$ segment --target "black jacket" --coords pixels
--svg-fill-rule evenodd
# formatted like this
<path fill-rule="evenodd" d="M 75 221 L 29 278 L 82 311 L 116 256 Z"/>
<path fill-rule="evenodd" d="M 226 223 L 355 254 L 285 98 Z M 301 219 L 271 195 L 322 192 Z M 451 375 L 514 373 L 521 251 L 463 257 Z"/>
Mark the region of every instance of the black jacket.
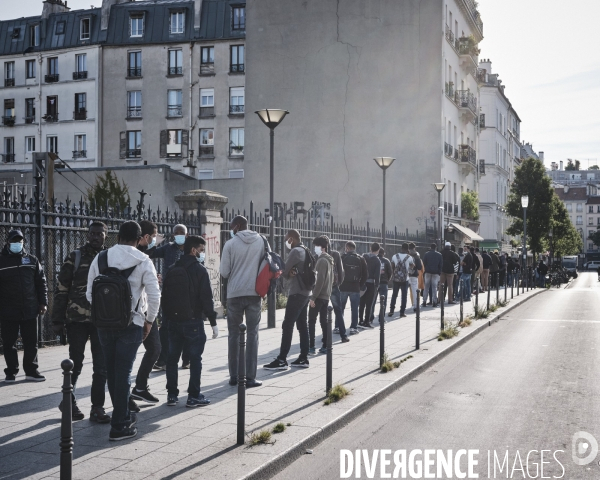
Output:
<path fill-rule="evenodd" d="M 471 254 L 473 261 L 473 271 L 476 272 L 479 270 L 481 265 L 478 257 L 476 253 L 471 253 Z"/>
<path fill-rule="evenodd" d="M 388 284 L 392 277 L 393 271 L 392 266 L 390 260 L 384 257 L 379 257 L 381 262 L 380 275 L 380 284 Z"/>
<path fill-rule="evenodd" d="M 464 256 L 462 262 L 462 272 L 465 274 L 470 274 L 472 273 L 473 265 L 473 257 L 470 252 L 467 251 Z"/>
<path fill-rule="evenodd" d="M 425 269 L 425 273 L 431 274 L 435 274 L 440 275 L 442 271 L 442 266 L 443 262 L 442 255 L 438 252 L 434 250 L 430 250 L 425 253 L 423 258 L 423 262 Z"/>
<path fill-rule="evenodd" d="M 441 253 L 443 261 L 442 266 L 442 272 L 446 274 L 455 274 L 454 266 L 460 261 L 459 256 L 448 247 L 443 249 Z"/>
<path fill-rule="evenodd" d="M 492 265 L 492 259 L 490 255 L 486 252 L 484 252 L 483 254 L 482 252 L 483 265 L 483 269 L 490 269 Z"/>
<path fill-rule="evenodd" d="M 41 265 L 35 256 L 27 254 L 24 249 L 20 254 L 11 253 L 6 245 L 0 255 L 0 319 L 11 321 L 29 320 L 37 318 L 40 305 L 48 305 L 47 282 Z"/>
<path fill-rule="evenodd" d="M 367 283 L 373 283 L 378 286 L 380 282 L 381 263 L 378 255 L 371 253 L 362 255 L 364 256 L 367 265 L 368 277 Z"/>
<path fill-rule="evenodd" d="M 341 258 L 344 270 L 344 280 L 339 288 L 341 292 L 345 292 L 358 293 L 365 284 L 368 276 L 366 260 L 354 251 L 342 255 Z M 360 281 L 351 282 L 349 277 L 351 269 L 347 266 L 351 263 L 356 264 L 356 258 L 360 266 Z"/>

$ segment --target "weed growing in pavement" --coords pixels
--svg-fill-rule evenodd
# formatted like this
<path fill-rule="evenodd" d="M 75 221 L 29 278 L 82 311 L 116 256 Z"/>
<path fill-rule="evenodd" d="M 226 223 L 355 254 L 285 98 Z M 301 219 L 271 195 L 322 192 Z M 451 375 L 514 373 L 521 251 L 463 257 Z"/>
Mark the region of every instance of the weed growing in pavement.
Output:
<path fill-rule="evenodd" d="M 350 390 L 349 390 L 344 386 L 340 384 L 336 384 L 330 391 L 323 405 L 328 405 L 332 403 L 337 402 L 346 396 L 350 394 Z"/>
<path fill-rule="evenodd" d="M 273 427 L 272 432 L 275 433 L 275 434 L 284 432 L 286 428 L 286 425 L 283 423 L 279 422 Z"/>
<path fill-rule="evenodd" d="M 438 341 L 441 341 L 446 339 L 450 339 L 458 335 L 459 331 L 458 326 L 447 322 L 445 326 L 444 330 L 441 330 L 438 336 Z"/>
<path fill-rule="evenodd" d="M 275 442 L 270 442 L 271 438 L 271 432 L 267 430 L 263 430 L 257 433 L 253 433 L 250 435 L 249 444 L 251 446 L 255 446 L 261 444 L 267 444 Z"/>
<path fill-rule="evenodd" d="M 477 319 L 483 319 L 488 318 L 489 314 L 489 310 L 488 312 L 484 307 L 476 306 L 475 305 L 474 312 L 474 318 Z"/>
<path fill-rule="evenodd" d="M 498 304 L 494 304 L 490 305 L 490 306 L 488 311 L 490 312 L 494 312 L 500 308 Z"/>
<path fill-rule="evenodd" d="M 394 364 L 390 361 L 387 353 L 384 353 L 383 360 L 381 368 L 381 373 L 386 373 L 394 369 Z"/>
<path fill-rule="evenodd" d="M 459 327 L 464 328 L 471 325 L 472 324 L 472 320 L 471 317 L 465 317 L 462 322 L 458 324 Z"/>
<path fill-rule="evenodd" d="M 285 425 L 289 427 L 292 426 L 292 423 L 289 423 L 289 422 Z"/>
<path fill-rule="evenodd" d="M 281 309 L 286 308 L 288 297 L 283 294 L 277 294 L 276 299 L 276 309 Z M 266 311 L 267 311 L 268 306 L 267 302 L 267 298 L 265 297 L 262 302 L 261 307 L 261 311 L 265 312 Z"/>
<path fill-rule="evenodd" d="M 500 308 L 504 307 L 508 305 L 510 301 L 508 300 L 504 301 L 499 301 L 497 305 L 500 307 L 498 308 Z"/>

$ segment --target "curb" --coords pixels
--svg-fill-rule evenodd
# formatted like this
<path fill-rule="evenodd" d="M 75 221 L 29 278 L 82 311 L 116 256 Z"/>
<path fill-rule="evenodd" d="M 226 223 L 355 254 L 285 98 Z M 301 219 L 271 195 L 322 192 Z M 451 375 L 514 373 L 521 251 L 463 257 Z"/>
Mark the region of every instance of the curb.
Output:
<path fill-rule="evenodd" d="M 313 448 L 374 406 L 386 397 L 419 375 L 478 334 L 498 321 L 506 314 L 547 289 L 538 289 L 539 291 L 511 306 L 494 317 L 484 322 L 476 328 L 460 338 L 455 342 L 406 374 L 372 395 L 345 413 L 325 425 L 318 431 L 297 443 L 256 469 L 238 480 L 262 480 L 270 478 L 283 470 L 304 454 L 306 450 Z"/>

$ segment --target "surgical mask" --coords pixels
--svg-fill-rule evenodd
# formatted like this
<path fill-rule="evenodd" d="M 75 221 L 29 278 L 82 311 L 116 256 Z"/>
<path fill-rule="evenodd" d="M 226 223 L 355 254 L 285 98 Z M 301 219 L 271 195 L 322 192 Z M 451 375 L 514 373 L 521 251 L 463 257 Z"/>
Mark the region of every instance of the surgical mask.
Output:
<path fill-rule="evenodd" d="M 175 243 L 178 245 L 183 245 L 185 241 L 185 235 L 175 235 L 174 240 L 175 238 Z"/>
<path fill-rule="evenodd" d="M 156 244 L 156 237 L 153 237 L 151 242 L 148 244 L 147 248 L 149 249 L 153 248 Z"/>
<path fill-rule="evenodd" d="M 291 239 L 289 242 L 288 240 L 285 244 L 288 250 L 291 250 L 292 246 L 292 244 Z"/>
<path fill-rule="evenodd" d="M 200 252 L 198 257 L 197 257 L 199 262 L 202 263 L 205 261 L 205 252 Z"/>
<path fill-rule="evenodd" d="M 9 243 L 9 250 L 13 253 L 21 253 L 23 249 L 23 243 L 19 242 L 15 243 Z"/>
<path fill-rule="evenodd" d="M 236 233 L 232 230 L 230 230 L 230 237 L 233 238 L 234 238 L 235 234 Z"/>
<path fill-rule="evenodd" d="M 322 252 L 322 248 L 319 246 L 315 246 L 314 249 L 315 254 L 318 256 L 320 256 Z"/>

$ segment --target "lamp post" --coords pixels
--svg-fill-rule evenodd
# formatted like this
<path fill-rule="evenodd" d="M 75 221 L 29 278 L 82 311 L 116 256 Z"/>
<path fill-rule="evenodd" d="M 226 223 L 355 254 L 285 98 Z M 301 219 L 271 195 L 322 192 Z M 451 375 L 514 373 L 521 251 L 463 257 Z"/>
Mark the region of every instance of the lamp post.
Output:
<path fill-rule="evenodd" d="M 442 242 L 442 231 L 443 225 L 442 227 L 441 210 L 441 193 L 444 189 L 446 185 L 445 183 L 434 183 L 433 185 L 438 194 L 438 214 L 439 236 L 439 251 L 441 251 L 443 247 Z"/>
<path fill-rule="evenodd" d="M 553 262 L 553 227 L 551 227 L 549 232 L 548 234 L 550 241 L 550 256 L 549 267 L 551 267 Z"/>
<path fill-rule="evenodd" d="M 281 122 L 289 112 L 287 110 L 275 109 L 263 109 L 255 112 L 261 120 L 270 130 L 270 190 L 269 213 L 269 241 L 271 248 L 274 248 L 274 159 L 274 130 Z M 276 328 L 275 314 L 276 303 L 275 293 L 268 295 L 268 328 Z"/>
<path fill-rule="evenodd" d="M 526 239 L 526 225 L 527 227 L 526 218 L 526 211 L 528 206 L 529 200 L 527 195 L 521 196 L 521 202 L 523 210 L 524 233 L 523 234 L 523 273 L 526 274 L 527 266 L 527 260 Z"/>
<path fill-rule="evenodd" d="M 386 171 L 391 165 L 395 160 L 395 158 L 389 157 L 377 157 L 373 159 L 377 164 L 383 171 L 383 213 L 382 236 L 382 240 L 384 251 L 386 247 Z"/>

